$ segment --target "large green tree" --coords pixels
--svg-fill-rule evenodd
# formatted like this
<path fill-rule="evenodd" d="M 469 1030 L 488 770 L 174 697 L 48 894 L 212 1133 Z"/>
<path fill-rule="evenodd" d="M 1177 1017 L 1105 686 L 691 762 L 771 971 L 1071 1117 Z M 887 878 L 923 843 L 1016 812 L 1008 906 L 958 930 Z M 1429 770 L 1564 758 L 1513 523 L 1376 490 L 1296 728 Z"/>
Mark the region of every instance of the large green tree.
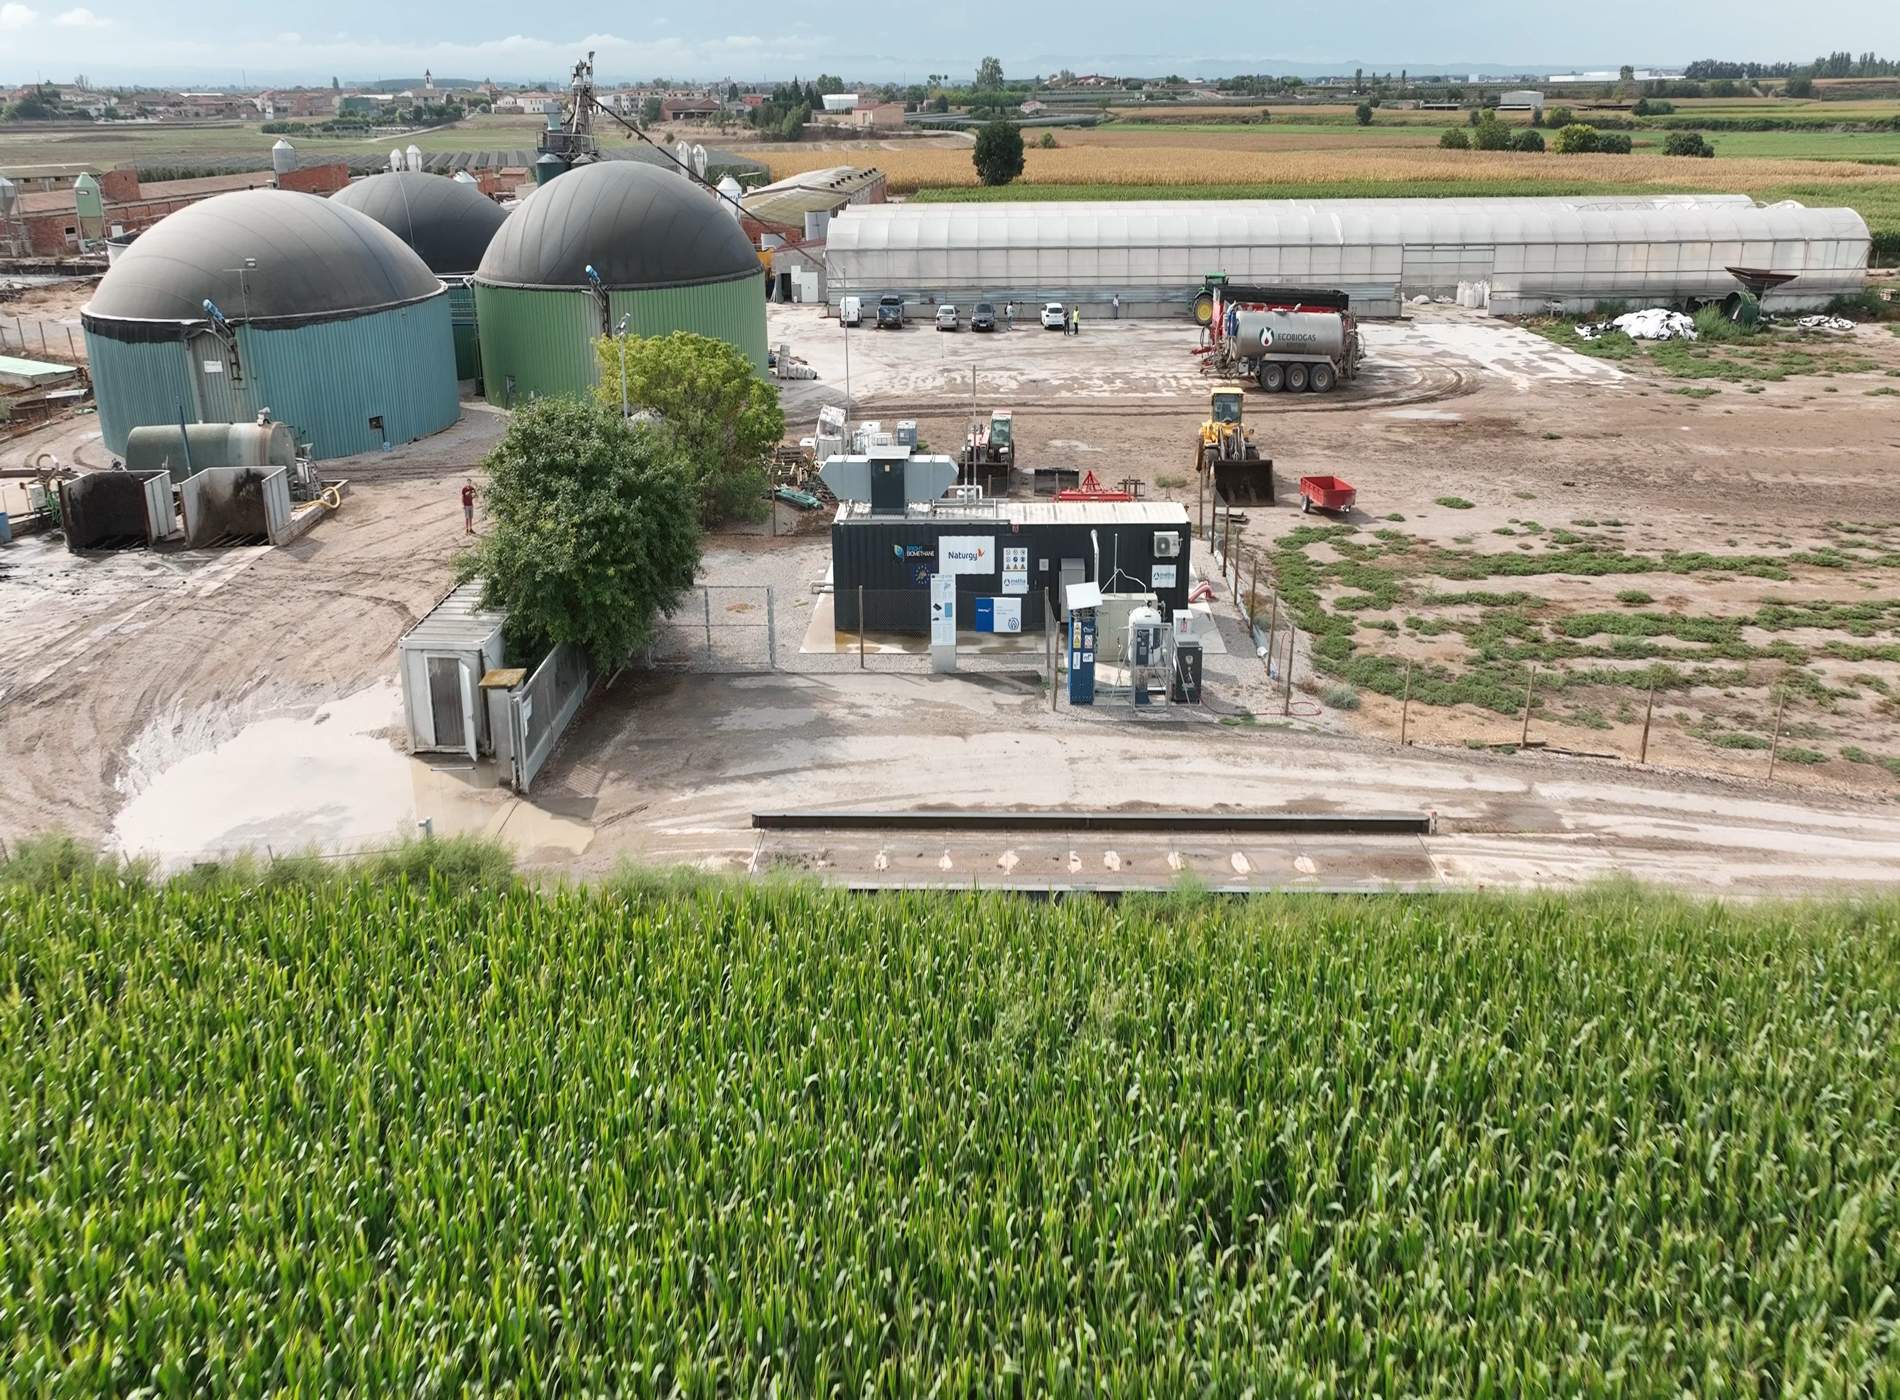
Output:
<path fill-rule="evenodd" d="M 986 123 L 978 132 L 973 151 L 973 163 L 981 183 L 986 186 L 1000 186 L 1008 184 L 1022 173 L 1025 161 L 1024 143 L 1020 128 L 1010 121 L 999 118 Z"/>
<path fill-rule="evenodd" d="M 679 448 L 696 490 L 701 521 L 709 527 L 727 519 L 761 519 L 767 507 L 766 463 L 785 432 L 779 396 L 744 355 L 729 343 L 685 331 L 658 337 L 601 337 L 595 344 L 601 375 L 595 392 L 600 403 L 618 413 L 624 396 L 629 409 L 650 411 L 663 421 Z"/>
<path fill-rule="evenodd" d="M 992 91 L 1002 88 L 1004 81 L 1004 74 L 1000 61 L 992 56 L 986 56 L 981 60 L 976 75 L 974 86 L 979 91 Z"/>
<path fill-rule="evenodd" d="M 695 578 L 701 544 L 695 491 L 676 444 L 664 427 L 630 423 L 598 404 L 562 397 L 534 400 L 514 412 L 506 433 L 487 459 L 489 482 L 482 496 L 489 529 L 457 563 L 461 579 L 483 579 L 483 606 L 506 611 L 510 635 L 525 646 L 575 642 L 601 667 L 618 666 L 651 640 L 657 617 L 670 611 Z"/>

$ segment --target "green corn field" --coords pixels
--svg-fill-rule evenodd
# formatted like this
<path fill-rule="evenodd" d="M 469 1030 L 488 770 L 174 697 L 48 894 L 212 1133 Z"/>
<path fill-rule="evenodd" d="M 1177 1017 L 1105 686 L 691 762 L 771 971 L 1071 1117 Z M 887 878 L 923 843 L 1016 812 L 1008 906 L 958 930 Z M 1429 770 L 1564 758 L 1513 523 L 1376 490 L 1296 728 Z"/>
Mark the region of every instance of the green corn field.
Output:
<path fill-rule="evenodd" d="M 1891 1394 L 1900 1368 L 1900 902 L 1727 909 L 1614 889 L 1577 897 L 1035 903 L 978 896 L 855 897 L 805 887 L 625 886 L 552 890 L 363 874 L 302 882 L 211 876 L 166 885 L 86 875 L 0 889 L 0 1393 L 732 1394 Z"/>

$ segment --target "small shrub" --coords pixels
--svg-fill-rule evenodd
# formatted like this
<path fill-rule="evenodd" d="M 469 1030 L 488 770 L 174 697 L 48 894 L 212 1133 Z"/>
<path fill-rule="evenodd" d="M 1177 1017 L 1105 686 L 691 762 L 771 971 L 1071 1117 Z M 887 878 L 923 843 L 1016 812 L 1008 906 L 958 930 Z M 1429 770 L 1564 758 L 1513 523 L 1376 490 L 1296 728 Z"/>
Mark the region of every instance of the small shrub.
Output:
<path fill-rule="evenodd" d="M 1563 127 L 1556 135 L 1554 149 L 1557 154 L 1583 154 L 1598 152 L 1600 135 L 1596 128 L 1587 124 L 1573 123 Z"/>
<path fill-rule="evenodd" d="M 1840 756 L 1845 761 L 1856 764 L 1869 765 L 1876 763 L 1875 757 L 1859 746 L 1851 745 L 1841 747 Z"/>
<path fill-rule="evenodd" d="M 501 843 L 471 835 L 410 837 L 393 846 L 366 857 L 358 864 L 361 871 L 375 880 L 391 882 L 405 879 L 415 886 L 427 886 L 432 876 L 438 876 L 451 891 L 492 891 L 516 884 L 513 855 Z"/>
<path fill-rule="evenodd" d="M 1715 747 L 1732 750 L 1767 750 L 1770 746 L 1770 741 L 1757 735 L 1744 732 L 1729 732 L 1714 736 L 1710 741 Z"/>
<path fill-rule="evenodd" d="M 1493 114 L 1487 112 L 1475 124 L 1470 134 L 1470 143 L 1475 149 L 1487 151 L 1501 151 L 1511 149 L 1512 131 Z"/>
<path fill-rule="evenodd" d="M 1040 138 L 1038 144 L 1041 149 L 1057 149 L 1057 141 L 1053 132 L 1045 131 Z"/>
<path fill-rule="evenodd" d="M 1641 606 L 1650 604 L 1654 601 L 1652 595 L 1639 589 L 1625 589 L 1617 592 L 1615 596 L 1617 601 L 1627 606 Z"/>
<path fill-rule="evenodd" d="M 1460 128 L 1449 128 L 1442 132 L 1438 144 L 1441 149 L 1456 150 L 1466 150 L 1470 148 L 1470 141 L 1465 130 Z"/>
<path fill-rule="evenodd" d="M 1321 698 L 1328 708 L 1344 711 L 1350 711 L 1358 709 L 1361 703 L 1358 694 L 1352 687 L 1336 683 L 1325 688 Z"/>
<path fill-rule="evenodd" d="M 1716 152 L 1699 131 L 1675 131 L 1668 136 L 1664 145 L 1664 154 L 1668 156 L 1683 157 L 1712 158 Z"/>
<path fill-rule="evenodd" d="M 1541 153 L 1545 151 L 1546 145 L 1543 135 L 1534 129 L 1526 128 L 1517 133 L 1512 139 L 1511 147 L 1514 151 L 1526 153 Z"/>
<path fill-rule="evenodd" d="M 1826 756 L 1818 751 L 1802 747 L 1786 747 L 1779 751 L 1780 761 L 1806 766 L 1816 765 L 1826 761 Z"/>
<path fill-rule="evenodd" d="M 1457 510 L 1468 510 L 1474 508 L 1474 503 L 1464 498 L 1457 496 L 1448 495 L 1435 498 L 1435 503 L 1442 507 Z"/>
<path fill-rule="evenodd" d="M 1633 145 L 1630 134 L 1618 132 L 1598 132 L 1595 149 L 1597 153 L 1614 154 L 1631 154 Z"/>
<path fill-rule="evenodd" d="M 150 873 L 149 866 L 140 861 L 127 861 L 99 851 L 97 847 L 64 833 L 57 832 L 20 840 L 0 864 L 0 885 L 17 885 L 36 890 L 47 890 L 75 883 L 88 884 L 96 880 L 121 881 L 131 884 L 144 884 Z"/>

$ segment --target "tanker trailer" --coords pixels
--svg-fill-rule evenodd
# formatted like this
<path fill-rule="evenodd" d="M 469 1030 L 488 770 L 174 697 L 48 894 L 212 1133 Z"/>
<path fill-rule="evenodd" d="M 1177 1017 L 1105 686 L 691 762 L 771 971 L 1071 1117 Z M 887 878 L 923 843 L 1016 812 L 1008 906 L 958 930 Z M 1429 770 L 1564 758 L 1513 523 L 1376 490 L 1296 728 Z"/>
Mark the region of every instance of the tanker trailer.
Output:
<path fill-rule="evenodd" d="M 1265 391 L 1328 392 L 1340 381 L 1356 379 L 1362 352 L 1356 324 L 1348 313 L 1338 310 L 1256 309 L 1236 306 L 1231 313 L 1228 354 L 1243 377 L 1254 379 Z"/>

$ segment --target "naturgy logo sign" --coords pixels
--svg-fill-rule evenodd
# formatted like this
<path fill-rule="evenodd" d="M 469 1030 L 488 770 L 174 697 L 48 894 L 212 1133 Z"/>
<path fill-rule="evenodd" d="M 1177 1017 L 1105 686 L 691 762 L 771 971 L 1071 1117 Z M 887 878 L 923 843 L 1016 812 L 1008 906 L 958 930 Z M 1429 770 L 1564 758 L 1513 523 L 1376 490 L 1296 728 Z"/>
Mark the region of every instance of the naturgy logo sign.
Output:
<path fill-rule="evenodd" d="M 996 572 L 994 537 L 944 536 L 939 539 L 940 572 L 951 574 L 988 574 Z"/>

